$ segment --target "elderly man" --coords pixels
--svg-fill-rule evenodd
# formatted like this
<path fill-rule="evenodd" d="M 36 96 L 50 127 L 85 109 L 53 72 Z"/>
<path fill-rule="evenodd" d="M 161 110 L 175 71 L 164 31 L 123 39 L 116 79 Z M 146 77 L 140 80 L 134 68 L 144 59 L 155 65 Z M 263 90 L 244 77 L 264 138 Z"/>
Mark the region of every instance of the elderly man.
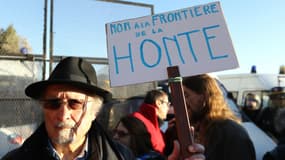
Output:
<path fill-rule="evenodd" d="M 107 91 L 97 86 L 97 80 L 96 73 L 92 65 L 81 58 L 73 57 L 67 57 L 58 63 L 48 80 L 40 81 L 32 84 L 27 87 L 25 91 L 26 95 L 39 101 L 43 109 L 44 121 L 39 127 L 23 144 L 20 148 L 12 151 L 3 157 L 2 160 L 18 160 L 22 159 L 37 160 L 115 160 L 130 160 L 134 159 L 133 155 L 128 148 L 111 140 L 105 133 L 95 119 L 101 108 L 103 102 L 110 98 L 111 94 Z M 203 155 L 197 154 L 191 157 L 192 159 L 203 160 Z M 178 158 L 179 145 L 172 157 L 173 160 Z M 203 151 L 203 148 L 194 146 L 194 150 L 188 150 L 191 152 Z"/>

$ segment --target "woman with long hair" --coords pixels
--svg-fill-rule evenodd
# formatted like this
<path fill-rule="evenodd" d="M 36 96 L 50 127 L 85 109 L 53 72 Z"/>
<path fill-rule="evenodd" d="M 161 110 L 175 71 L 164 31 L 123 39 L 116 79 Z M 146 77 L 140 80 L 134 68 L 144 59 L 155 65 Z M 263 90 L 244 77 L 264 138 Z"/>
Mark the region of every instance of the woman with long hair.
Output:
<path fill-rule="evenodd" d="M 193 76 L 183 78 L 183 87 L 186 105 L 189 118 L 191 125 L 195 127 L 195 132 L 194 136 L 195 142 L 199 143 L 205 146 L 205 155 L 207 160 L 255 160 L 255 152 L 252 141 L 244 128 L 240 125 L 241 121 L 232 111 L 229 107 L 219 86 L 215 79 L 206 74 Z M 172 137 L 174 137 L 176 130 L 170 127 L 165 135 L 167 141 L 167 146 L 171 145 Z"/>

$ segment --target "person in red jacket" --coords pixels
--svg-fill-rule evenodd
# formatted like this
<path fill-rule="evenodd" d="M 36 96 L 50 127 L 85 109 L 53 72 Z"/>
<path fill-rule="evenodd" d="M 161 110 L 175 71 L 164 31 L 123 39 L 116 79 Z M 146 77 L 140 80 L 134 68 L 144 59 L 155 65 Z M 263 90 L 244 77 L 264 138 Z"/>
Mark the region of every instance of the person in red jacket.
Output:
<path fill-rule="evenodd" d="M 165 152 L 164 151 L 165 146 L 164 137 L 162 132 L 160 128 L 160 124 L 162 124 L 164 119 L 166 119 L 168 111 L 170 106 L 170 102 L 169 102 L 167 93 L 161 90 L 150 90 L 152 91 L 148 91 L 144 99 L 144 101 L 137 112 L 134 112 L 132 115 L 137 118 L 141 120 L 145 125 L 147 129 L 151 136 L 151 140 L 153 148 L 157 151 L 161 153 Z"/>

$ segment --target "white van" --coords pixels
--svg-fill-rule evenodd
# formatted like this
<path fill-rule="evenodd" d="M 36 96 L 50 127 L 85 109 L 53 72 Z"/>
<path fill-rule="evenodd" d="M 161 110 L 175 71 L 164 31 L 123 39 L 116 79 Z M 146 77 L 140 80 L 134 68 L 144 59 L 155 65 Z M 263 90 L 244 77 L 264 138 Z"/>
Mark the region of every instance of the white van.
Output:
<path fill-rule="evenodd" d="M 252 93 L 259 96 L 261 100 L 261 107 L 265 107 L 268 105 L 268 101 L 269 99 L 268 95 L 273 87 L 280 86 L 285 86 L 285 74 L 263 74 L 251 73 L 247 73 L 245 74 L 236 74 L 218 75 L 219 80 L 222 82 L 227 89 L 232 95 L 234 99 L 239 106 L 243 106 L 245 98 L 248 93 Z"/>

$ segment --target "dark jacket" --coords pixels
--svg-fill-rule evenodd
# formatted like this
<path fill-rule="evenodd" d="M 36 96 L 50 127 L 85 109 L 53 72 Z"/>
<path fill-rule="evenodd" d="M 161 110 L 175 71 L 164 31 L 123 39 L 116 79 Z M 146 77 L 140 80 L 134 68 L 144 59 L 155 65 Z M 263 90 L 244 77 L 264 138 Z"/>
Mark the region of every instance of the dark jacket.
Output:
<path fill-rule="evenodd" d="M 98 123 L 94 121 L 88 133 L 89 147 L 88 153 L 89 152 L 87 160 L 130 160 L 134 159 L 132 154 L 129 149 L 111 140 L 105 133 L 102 128 Z M 44 124 L 42 124 L 23 144 L 20 148 L 14 150 L 6 154 L 1 160 L 21 160 L 25 159 L 30 160 L 54 160 L 52 153 L 48 148 L 48 138 L 46 130 Z"/>
<path fill-rule="evenodd" d="M 207 142 L 204 146 L 205 146 L 205 152 L 206 160 L 256 160 L 255 151 L 253 144 L 249 136 L 246 131 L 242 126 L 235 122 L 230 120 L 220 120 L 222 121 L 213 122 L 212 126 L 207 131 L 205 138 Z M 167 145 L 166 144 L 165 154 L 168 155 L 170 154 L 173 146 L 173 137 L 177 136 L 175 126 L 167 130 L 165 134 Z"/>
<path fill-rule="evenodd" d="M 285 160 L 285 137 L 284 137 L 280 138 L 280 139 L 277 146 L 271 151 L 268 152 L 264 155 L 263 160 Z"/>
<path fill-rule="evenodd" d="M 208 142 L 205 146 L 206 150 L 205 151 L 206 159 L 209 160 L 256 160 L 255 151 L 254 146 L 247 132 L 242 126 L 235 122 L 230 120 L 225 120 L 223 121 L 218 121 L 213 123 L 216 123 L 211 126 L 208 130 L 207 138 L 206 138 Z"/>
<path fill-rule="evenodd" d="M 272 137 L 278 141 L 279 136 L 274 126 L 274 118 L 275 118 L 278 111 L 278 108 L 274 107 L 265 107 L 259 114 L 257 118 L 257 125 L 271 137 Z"/>

